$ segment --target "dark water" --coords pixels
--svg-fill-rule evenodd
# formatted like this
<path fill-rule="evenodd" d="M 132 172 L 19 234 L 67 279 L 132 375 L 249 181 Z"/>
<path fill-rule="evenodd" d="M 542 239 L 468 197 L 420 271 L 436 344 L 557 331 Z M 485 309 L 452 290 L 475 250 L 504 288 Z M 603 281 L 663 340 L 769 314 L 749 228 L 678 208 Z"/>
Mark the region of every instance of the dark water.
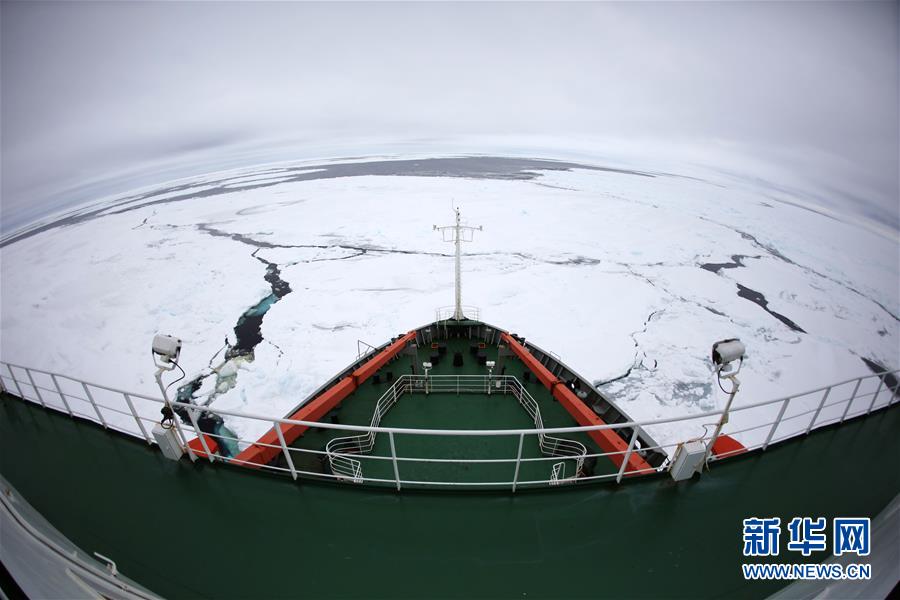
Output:
<path fill-rule="evenodd" d="M 288 283 L 280 278 L 280 270 L 277 264 L 255 257 L 267 265 L 266 274 L 264 278 L 271 286 L 271 293 L 242 314 L 234 328 L 236 343 L 226 352 L 226 360 L 238 356 L 252 356 L 255 347 L 264 340 L 261 331 L 263 319 L 268 310 L 283 297 L 292 291 Z"/>
<path fill-rule="evenodd" d="M 900 392 L 900 382 L 894 373 L 887 373 L 888 369 L 877 361 L 863 357 L 862 360 L 871 371 L 879 376 L 884 383 L 884 386 L 892 392 L 896 393 Z"/>
<path fill-rule="evenodd" d="M 758 292 L 738 283 L 738 296 L 755 303 L 772 316 L 784 324 L 793 331 L 800 333 L 805 333 L 807 332 L 790 319 L 783 315 L 768 308 L 768 302 L 762 293 Z"/>
<path fill-rule="evenodd" d="M 236 342 L 227 349 L 224 357 L 225 361 L 238 357 L 244 357 L 252 362 L 256 346 L 264 340 L 261 332 L 262 320 L 270 308 L 283 297 L 292 291 L 288 283 L 281 279 L 279 266 L 256 256 L 253 257 L 267 265 L 264 278 L 270 285 L 272 292 L 247 310 L 239 317 L 234 329 Z M 220 415 L 204 410 L 197 416 L 198 427 L 202 432 L 218 436 L 237 437 L 225 424 Z M 177 389 L 177 402 L 194 404 L 193 394 L 197 392 L 207 377 L 216 377 L 216 372 L 201 375 Z M 238 454 L 237 442 L 217 437 L 221 454 L 229 457 Z M 179 408 L 175 411 L 186 425 L 191 425 L 187 409 Z"/>
<path fill-rule="evenodd" d="M 793 331 L 800 333 L 807 333 L 802 328 L 789 318 L 768 308 L 768 301 L 762 293 L 737 283 L 738 290 L 737 295 L 756 304 L 772 316 L 777 319 Z M 698 265 L 703 269 L 715 273 L 717 273 L 724 269 L 733 269 L 745 266 L 743 261 L 747 259 L 760 258 L 759 256 L 737 255 L 732 255 L 732 262 L 718 263 L 706 263 Z M 718 314 L 723 314 L 710 308 L 706 309 Z"/>
<path fill-rule="evenodd" d="M 196 414 L 197 426 L 201 432 L 215 436 L 219 447 L 218 453 L 227 457 L 235 456 L 238 452 L 237 443 L 231 440 L 223 439 L 217 436 L 238 437 L 225 425 L 221 416 L 204 410 Z M 176 398 L 177 402 L 188 404 L 195 404 L 192 395 L 201 387 L 203 380 L 209 375 L 203 375 L 178 388 Z M 174 407 L 174 412 L 191 431 L 193 426 L 187 409 L 182 407 Z"/>
<path fill-rule="evenodd" d="M 709 263 L 699 264 L 700 268 L 717 274 L 721 269 L 731 269 L 745 266 L 742 261 L 747 258 L 751 258 L 745 255 L 732 255 L 732 261 L 724 263 Z M 758 257 L 751 257 L 754 258 Z"/>

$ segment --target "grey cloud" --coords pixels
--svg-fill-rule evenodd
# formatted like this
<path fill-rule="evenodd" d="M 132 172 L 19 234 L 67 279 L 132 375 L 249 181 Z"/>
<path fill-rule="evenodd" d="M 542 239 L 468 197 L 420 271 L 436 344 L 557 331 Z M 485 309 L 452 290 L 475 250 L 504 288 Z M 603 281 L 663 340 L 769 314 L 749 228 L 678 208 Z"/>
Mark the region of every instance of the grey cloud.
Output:
<path fill-rule="evenodd" d="M 45 204 L 83 199 L 76 193 L 60 196 L 60 190 L 111 177 L 126 187 L 127 174 L 151 164 L 184 164 L 275 136 L 307 141 L 359 137 L 397 139 L 467 135 L 574 135 L 673 140 L 701 145 L 717 141 L 733 143 L 825 183 L 832 190 L 861 198 L 898 219 L 898 18 L 896 2 L 582 3 L 87 3 L 2 3 L 2 217 L 10 223 L 14 214 L 37 214 Z"/>

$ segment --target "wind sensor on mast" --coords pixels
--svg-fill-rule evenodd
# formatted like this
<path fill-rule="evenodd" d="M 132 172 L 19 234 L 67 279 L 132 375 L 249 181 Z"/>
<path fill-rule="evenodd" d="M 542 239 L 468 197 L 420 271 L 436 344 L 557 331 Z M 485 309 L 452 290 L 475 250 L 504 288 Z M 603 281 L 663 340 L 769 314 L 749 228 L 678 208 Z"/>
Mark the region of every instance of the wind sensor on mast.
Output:
<path fill-rule="evenodd" d="M 474 232 L 483 230 L 482 226 L 475 227 L 462 225 L 461 220 L 460 211 L 458 207 L 455 209 L 456 221 L 455 225 L 445 226 L 440 226 L 434 225 L 432 230 L 441 231 L 444 242 L 455 242 L 455 308 L 452 319 L 457 320 L 462 320 L 466 318 L 463 313 L 461 290 L 461 242 L 472 242 L 474 238 Z"/>

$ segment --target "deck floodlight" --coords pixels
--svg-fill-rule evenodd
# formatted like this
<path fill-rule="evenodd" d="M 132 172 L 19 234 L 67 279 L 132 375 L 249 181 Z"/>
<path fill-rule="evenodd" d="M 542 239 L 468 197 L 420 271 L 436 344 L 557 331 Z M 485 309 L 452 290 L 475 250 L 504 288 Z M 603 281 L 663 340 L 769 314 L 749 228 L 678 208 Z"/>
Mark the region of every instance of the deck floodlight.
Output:
<path fill-rule="evenodd" d="M 172 370 L 178 362 L 183 341 L 173 336 L 162 334 L 158 334 L 153 338 L 152 347 L 152 353 L 156 366 L 165 370 Z"/>
<path fill-rule="evenodd" d="M 736 361 L 740 361 L 737 370 L 728 370 L 727 373 L 736 374 L 745 355 L 746 351 L 745 345 L 738 338 L 734 338 L 719 341 L 713 344 L 712 351 L 712 361 L 716 366 L 716 370 L 723 373 L 727 366 Z"/>
<path fill-rule="evenodd" d="M 183 435 L 178 425 L 176 416 L 168 394 L 168 388 L 185 377 L 184 371 L 178 363 L 182 346 L 182 341 L 174 336 L 163 334 L 156 334 L 153 339 L 151 349 L 154 364 L 157 368 L 154 376 L 163 397 L 164 405 L 161 410 L 162 418 L 159 424 L 153 428 L 153 435 L 165 457 L 176 461 L 181 458 L 185 450 Z M 181 371 L 181 377 L 172 382 L 167 386 L 163 384 L 162 377 L 165 372 L 171 371 L 177 368 Z M 196 456 L 188 449 L 191 460 L 196 460 Z"/>
<path fill-rule="evenodd" d="M 737 375 L 741 368 L 746 352 L 745 346 L 738 338 L 731 338 L 714 343 L 712 349 L 712 357 L 719 386 L 728 395 L 728 399 L 714 431 L 708 443 L 703 463 L 705 465 L 714 451 L 714 447 L 724 427 L 729 421 L 730 408 L 740 387 L 740 382 Z M 727 379 L 731 381 L 731 390 L 726 390 L 722 385 L 722 379 Z"/>

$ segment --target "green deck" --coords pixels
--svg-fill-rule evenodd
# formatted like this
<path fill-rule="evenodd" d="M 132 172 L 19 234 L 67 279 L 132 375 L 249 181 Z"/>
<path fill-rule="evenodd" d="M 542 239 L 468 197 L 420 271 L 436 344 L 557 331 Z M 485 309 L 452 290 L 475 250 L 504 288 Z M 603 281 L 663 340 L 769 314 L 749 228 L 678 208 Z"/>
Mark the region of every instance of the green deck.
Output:
<path fill-rule="evenodd" d="M 900 409 L 894 407 L 754 454 L 718 463 L 699 479 L 675 484 L 664 476 L 635 480 L 621 486 L 570 487 L 512 495 L 508 493 L 452 494 L 396 492 L 281 478 L 226 465 L 167 461 L 154 447 L 5 395 L 0 403 L 0 471 L 37 510 L 87 553 L 97 551 L 114 559 L 122 572 L 165 597 L 264 598 L 307 597 L 423 598 L 428 597 L 550 598 L 609 597 L 763 598 L 784 585 L 778 582 L 745 582 L 741 576 L 741 520 L 750 516 L 779 516 L 783 522 L 795 516 L 875 516 L 900 490 L 896 460 L 900 454 Z M 822 554 L 807 558 L 781 550 L 792 562 L 821 561 Z"/>
<path fill-rule="evenodd" d="M 384 427 L 435 429 L 527 429 L 535 427 L 531 417 L 512 395 L 463 393 L 416 393 L 402 396 L 381 422 Z M 394 436 L 398 456 L 427 458 L 516 459 L 519 435 L 446 437 L 398 434 Z M 467 483 L 508 482 L 514 479 L 515 463 L 496 463 L 460 464 L 399 461 L 400 480 L 425 482 L 448 481 Z M 390 371 L 395 378 L 410 372 L 414 359 L 409 356 L 402 356 L 379 370 L 379 383 L 373 378 L 365 382 L 323 420 L 352 425 L 369 425 L 378 399 L 392 386 L 386 375 Z M 505 375 L 515 376 L 539 404 L 545 428 L 579 426 L 560 403 L 535 379 L 525 380 L 526 366 L 515 356 L 504 358 Z M 470 339 L 452 339 L 446 341 L 446 353 L 431 371 L 431 375 L 487 375 L 486 367 L 478 365 L 475 357 L 470 354 Z M 522 454 L 523 459 L 540 459 L 520 463 L 519 482 L 548 481 L 553 463 L 561 462 L 560 458 L 546 457 L 540 452 L 537 436 L 526 436 Z M 363 476 L 385 480 L 384 485 L 393 486 L 394 476 L 388 436 L 379 433 L 372 455 L 353 455 L 362 461 Z M 326 443 L 333 438 L 353 434 L 331 429 L 312 429 L 292 443 L 294 448 L 324 452 Z M 297 469 L 314 472 L 329 472 L 321 454 L 292 453 Z M 558 436 L 585 444 L 590 454 L 602 452 L 588 435 L 580 432 Z M 600 458 L 591 472 L 595 475 L 617 472 L 610 459 Z M 484 350 L 488 360 L 497 360 L 497 346 L 488 346 Z M 565 460 L 565 476 L 572 476 L 576 469 L 574 460 Z M 452 363 L 455 351 L 462 353 L 463 365 L 455 368 Z M 433 349 L 419 349 L 419 361 L 428 360 Z M 286 468 L 286 462 L 280 458 L 278 465 Z"/>

